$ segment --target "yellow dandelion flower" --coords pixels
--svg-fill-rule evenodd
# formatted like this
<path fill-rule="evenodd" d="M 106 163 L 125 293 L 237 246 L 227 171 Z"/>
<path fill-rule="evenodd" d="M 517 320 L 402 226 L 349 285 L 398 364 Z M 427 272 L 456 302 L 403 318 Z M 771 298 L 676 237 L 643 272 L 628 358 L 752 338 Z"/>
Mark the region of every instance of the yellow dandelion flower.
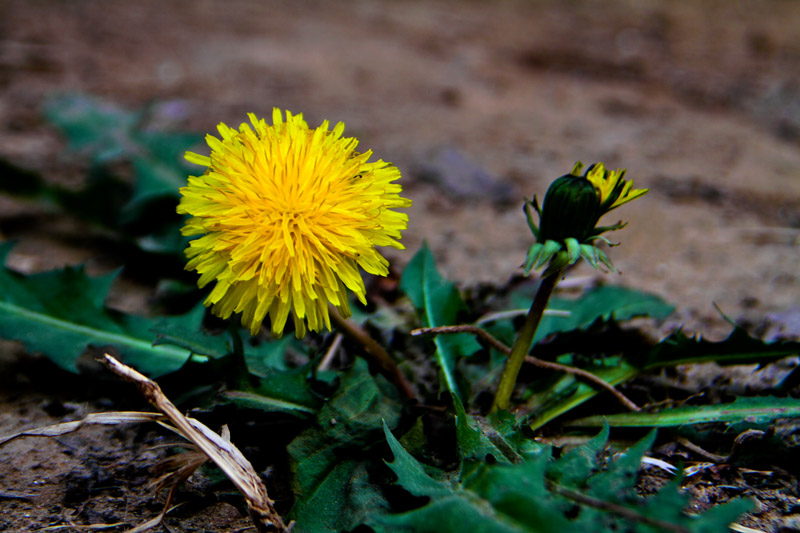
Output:
<path fill-rule="evenodd" d="M 411 201 L 400 196 L 401 186 L 392 182 L 402 177 L 398 168 L 381 160 L 369 162 L 372 152 L 358 153 L 356 138 L 343 137 L 344 123 L 339 123 L 330 131 L 328 120 L 311 130 L 301 116 L 273 109 L 273 125 L 249 113 L 250 124 L 243 123 L 238 131 L 222 123 L 218 127 L 221 140 L 209 134 L 206 139 L 212 153 L 208 157 L 187 151 L 186 160 L 209 168 L 202 175 L 189 177 L 188 185 L 180 189 L 182 196 L 177 212 L 190 215 L 181 233 L 196 237 L 187 249 L 187 270 L 197 270 L 200 288 L 215 280 L 216 284 L 204 303 L 223 319 L 240 312 L 244 323 L 255 335 L 268 313 L 273 334 L 281 336 L 290 312 L 293 316 L 296 336 L 301 338 L 307 330 L 330 329 L 329 302 L 344 316 L 350 315 L 346 288 L 365 303 L 365 287 L 359 269 L 378 275 L 388 274 L 388 261 L 376 250 L 376 246 L 404 247 L 398 240 L 409 222 L 406 214 L 392 210 L 409 206 Z"/>

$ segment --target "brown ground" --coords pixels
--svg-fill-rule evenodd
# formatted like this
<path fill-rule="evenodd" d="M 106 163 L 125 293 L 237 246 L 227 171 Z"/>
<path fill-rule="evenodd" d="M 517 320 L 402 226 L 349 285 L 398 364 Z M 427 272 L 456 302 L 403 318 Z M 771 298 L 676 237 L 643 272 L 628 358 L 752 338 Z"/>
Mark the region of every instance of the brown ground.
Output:
<path fill-rule="evenodd" d="M 482 281 L 502 283 L 516 271 L 531 240 L 520 209 L 522 196 L 542 195 L 550 180 L 568 171 L 576 160 L 626 167 L 638 187 L 650 187 L 650 195 L 619 210 L 630 226 L 613 237 L 624 243 L 612 253 L 623 278 L 603 278 L 656 292 L 678 305 L 675 324 L 718 337 L 727 330 L 711 305 L 716 301 L 728 315 L 757 323 L 767 314 L 799 305 L 798 265 L 800 234 L 800 3 L 791 1 L 605 2 L 448 1 L 348 2 L 77 1 L 34 0 L 0 3 L 0 156 L 59 181 L 76 177 L 75 160 L 64 156 L 62 142 L 40 118 L 41 99 L 55 91 L 80 90 L 135 108 L 153 100 L 175 102 L 175 127 L 211 132 L 218 121 L 237 125 L 249 110 L 268 117 L 273 106 L 304 113 L 310 124 L 342 120 L 362 144 L 404 170 L 404 189 L 414 202 L 405 243 L 413 252 L 426 238 L 446 275 L 466 286 Z M 158 511 L 130 488 L 146 484 L 146 446 L 160 438 L 151 433 L 95 430 L 57 442 L 21 441 L 0 451 L 0 530 L 28 531 L 74 519 L 78 523 L 147 519 Z M 91 391 L 57 388 L 54 397 L 11 343 L 6 345 L 2 384 L 0 434 L 70 418 L 105 407 Z M 86 230 L 73 221 L 6 227 L 1 222 L 12 215 L 41 212 L 0 196 L 0 237 L 20 239 L 10 265 L 28 272 L 87 261 L 107 267 L 102 251 L 63 237 Z M 227 503 L 217 502 L 172 523 L 175 531 L 231 531 L 247 525 Z M 486 170 L 484 180 L 431 175 L 443 150 L 457 150 L 468 168 Z M 116 306 L 141 310 L 151 293 L 142 287 L 115 295 Z M 400 265 L 410 258 L 408 251 L 390 253 Z M 598 275 L 583 266 L 573 276 Z M 76 486 L 85 493 L 63 499 Z"/>

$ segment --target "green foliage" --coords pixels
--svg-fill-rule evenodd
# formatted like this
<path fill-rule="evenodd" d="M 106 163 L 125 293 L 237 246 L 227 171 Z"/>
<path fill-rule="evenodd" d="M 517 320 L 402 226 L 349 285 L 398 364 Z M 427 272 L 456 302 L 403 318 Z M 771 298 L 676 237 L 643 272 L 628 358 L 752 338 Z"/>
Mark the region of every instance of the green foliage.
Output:
<path fill-rule="evenodd" d="M 508 413 L 495 414 L 491 419 L 473 416 L 467 413 L 459 399 L 453 395 L 453 400 L 455 412 L 456 438 L 461 461 L 469 467 L 471 463 L 482 462 L 491 459 L 495 461 L 508 463 L 517 462 L 525 455 L 539 453 L 541 447 L 532 440 L 524 437 L 517 431 L 514 416 Z"/>
<path fill-rule="evenodd" d="M 292 470 L 294 474 L 293 486 L 297 499 L 289 518 L 296 521 L 295 532 L 324 532 L 353 529 L 368 517 L 383 511 L 388 504 L 380 489 L 370 482 L 371 457 L 382 440 L 381 429 L 383 422 L 393 426 L 399 421 L 400 404 L 386 394 L 387 388 L 381 379 L 370 376 L 364 360 L 357 360 L 355 365 L 343 375 L 340 387 L 336 393 L 320 410 L 313 425 L 296 437 L 288 447 Z"/>
<path fill-rule="evenodd" d="M 65 134 L 70 149 L 88 156 L 93 166 L 99 166 L 118 161 L 130 161 L 134 168 L 136 183 L 128 210 L 135 211 L 142 209 L 150 199 L 164 196 L 178 198 L 178 188 L 185 185 L 187 171 L 193 167 L 183 162 L 183 153 L 203 139 L 195 133 L 167 133 L 147 128 L 148 108 L 134 113 L 98 99 L 79 94 L 64 94 L 52 97 L 44 104 L 45 117 Z"/>
<path fill-rule="evenodd" d="M 431 327 L 458 324 L 458 315 L 466 309 L 458 290 L 452 283 L 443 278 L 436 268 L 434 257 L 425 243 L 406 267 L 399 287 L 409 298 L 420 314 L 424 327 Z M 441 378 L 447 390 L 461 398 L 455 372 L 456 361 L 459 357 L 468 356 L 479 350 L 480 346 L 471 335 L 464 334 L 436 336 L 434 342 L 436 348 L 435 359 L 441 372 Z"/>
<path fill-rule="evenodd" d="M 642 316 L 663 320 L 673 312 L 675 307 L 654 294 L 619 286 L 602 286 L 591 289 L 576 300 L 557 298 L 551 300 L 549 308 L 569 311 L 569 317 L 553 316 L 544 316 L 537 331 L 535 341 L 540 340 L 553 333 L 580 330 L 584 330 L 599 320 L 604 322 L 613 321 L 619 322 Z"/>
<path fill-rule="evenodd" d="M 322 402 L 319 396 L 313 393 L 309 386 L 308 377 L 310 370 L 310 364 L 295 369 L 285 370 L 270 370 L 259 381 L 257 386 L 244 390 L 234 390 L 221 393 L 221 397 L 239 406 L 259 410 L 265 412 L 280 412 L 303 418 L 316 414 Z"/>
<path fill-rule="evenodd" d="M 608 434 L 607 426 L 601 434 L 586 445 L 565 454 L 559 459 L 553 459 L 550 452 L 537 454 L 515 463 L 483 464 L 459 481 L 433 479 L 418 461 L 405 450 L 387 427 L 385 432 L 394 460 L 387 464 L 397 478 L 396 482 L 411 494 L 427 500 L 423 505 L 402 513 L 381 515 L 371 518 L 370 523 L 377 531 L 452 532 L 470 531 L 539 532 L 633 531 L 637 532 L 676 531 L 725 531 L 728 524 L 750 507 L 749 501 L 734 501 L 701 516 L 689 516 L 682 511 L 687 505 L 687 497 L 679 493 L 677 483 L 670 484 L 648 500 L 639 496 L 634 487 L 642 456 L 653 443 L 653 433 L 603 467 L 603 450 Z"/>
<path fill-rule="evenodd" d="M 179 195 L 178 188 L 186 184 L 186 175 L 195 169 L 183 160 L 183 153 L 203 139 L 195 133 L 163 132 L 146 126 L 152 111 L 149 107 L 137 112 L 130 112 L 102 100 L 81 94 L 63 94 L 49 98 L 44 105 L 44 116 L 65 135 L 70 150 L 89 159 L 90 165 L 87 181 L 80 190 L 73 190 L 46 182 L 38 175 L 4 162 L 0 164 L 0 190 L 61 208 L 85 220 L 119 231 L 122 239 L 133 239 L 141 249 L 151 252 L 174 254 L 181 253 L 187 243 L 178 230 L 182 221 L 175 211 Z"/>
<path fill-rule="evenodd" d="M 625 357 L 610 357 L 594 359 L 585 369 L 614 386 L 629 381 L 644 372 L 664 367 L 684 364 L 714 362 L 721 364 L 741 364 L 766 363 L 781 358 L 800 353 L 800 343 L 788 341 L 767 342 L 754 338 L 737 325 L 727 339 L 717 342 L 688 337 L 679 332 L 672 334 L 644 353 L 625 354 Z M 526 402 L 531 411 L 530 428 L 536 429 L 590 399 L 602 391 L 576 379 L 574 375 L 565 374 L 530 396 Z M 575 363 L 575 358 L 567 356 L 558 361 L 567 364 Z"/>
<path fill-rule="evenodd" d="M 188 361 L 191 352 L 186 349 L 163 345 L 153 345 L 151 329 L 156 321 L 151 319 L 119 313 L 105 307 L 104 301 L 115 274 L 90 279 L 80 268 L 70 268 L 26 276 L 14 272 L 3 266 L 0 270 L 0 334 L 3 338 L 21 341 L 28 350 L 41 352 L 61 367 L 69 371 L 77 371 L 76 362 L 90 344 L 96 348 L 115 347 L 126 363 L 149 375 L 158 376 L 175 371 Z M 0 243 L 0 264 L 4 262 L 13 245 L 9 243 Z"/>
<path fill-rule="evenodd" d="M 530 396 L 526 402 L 526 406 L 530 408 L 529 425 L 532 430 L 538 429 L 557 417 L 566 413 L 590 399 L 602 391 L 595 387 L 579 380 L 572 374 L 561 374 Z M 608 383 L 615 386 L 628 381 L 637 376 L 641 371 L 618 357 L 595 360 L 590 366 L 582 368 Z M 558 362 L 569 364 L 569 361 L 562 359 Z"/>
<path fill-rule="evenodd" d="M 723 404 L 685 406 L 653 412 L 622 413 L 613 415 L 588 417 L 572 422 L 571 425 L 582 426 L 598 426 L 606 423 L 616 427 L 662 427 L 688 425 L 715 422 L 733 423 L 746 422 L 757 425 L 766 424 L 780 418 L 793 418 L 800 417 L 800 400 L 793 398 L 761 397 L 738 397 L 733 403 Z"/>
<path fill-rule="evenodd" d="M 558 298 L 551 298 L 547 309 L 567 312 L 566 316 L 545 314 L 542 318 L 534 338 L 534 344 L 553 334 L 575 331 L 585 330 L 599 321 L 606 322 L 613 321 L 620 322 L 643 316 L 659 319 L 664 319 L 672 313 L 674 307 L 656 295 L 634 289 L 618 286 L 600 286 L 589 290 L 576 299 Z M 489 330 L 495 335 L 510 344 L 516 334 L 510 319 L 498 320 Z M 527 287 L 512 294 L 511 299 L 512 308 L 519 309 L 520 314 L 526 313 L 533 297 L 531 289 Z"/>
<path fill-rule="evenodd" d="M 740 326 L 736 326 L 725 340 L 717 342 L 710 341 L 697 337 L 688 337 L 679 331 L 671 335 L 659 343 L 641 359 L 633 360 L 634 364 L 645 369 L 652 369 L 669 365 L 678 365 L 705 362 L 715 362 L 720 365 L 766 363 L 782 358 L 800 353 L 800 342 L 786 341 L 765 342 L 752 336 Z"/>

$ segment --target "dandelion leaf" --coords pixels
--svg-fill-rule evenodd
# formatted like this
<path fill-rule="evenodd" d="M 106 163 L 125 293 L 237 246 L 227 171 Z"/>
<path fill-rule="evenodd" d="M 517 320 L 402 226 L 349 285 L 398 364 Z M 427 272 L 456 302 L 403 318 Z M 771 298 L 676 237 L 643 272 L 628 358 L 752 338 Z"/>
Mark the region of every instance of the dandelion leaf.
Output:
<path fill-rule="evenodd" d="M 598 321 L 614 321 L 618 322 L 644 316 L 662 320 L 672 313 L 675 307 L 656 295 L 642 291 L 619 286 L 601 286 L 589 290 L 576 299 L 552 298 L 548 305 L 549 309 L 567 312 L 567 315 L 543 315 L 535 337 L 535 342 L 543 339 L 552 334 L 587 329 Z M 530 288 L 527 287 L 514 293 L 511 298 L 511 307 L 527 310 L 533 298 Z M 510 321 L 506 320 L 499 322 L 491 328 L 507 341 L 513 330 L 502 326 Z"/>
<path fill-rule="evenodd" d="M 67 139 L 68 149 L 88 158 L 90 162 L 90 179 L 82 191 L 69 191 L 56 187 L 45 196 L 55 203 L 85 218 L 117 229 L 124 228 L 127 232 L 144 239 L 141 245 L 143 249 L 174 253 L 185 248 L 186 240 L 160 231 L 164 227 L 174 226 L 180 221 L 175 211 L 180 187 L 186 184 L 186 177 L 194 168 L 183 159 L 183 154 L 202 140 L 202 136 L 192 133 L 159 131 L 146 125 L 156 107 L 146 108 L 142 111 L 132 112 L 100 99 L 77 93 L 67 93 L 50 97 L 44 104 L 44 115 Z M 131 187 L 111 163 L 130 163 L 135 180 Z"/>
<path fill-rule="evenodd" d="M 365 362 L 359 359 L 351 370 L 344 374 L 339 390 L 320 410 L 316 418 L 317 423 L 301 433 L 288 446 L 291 468 L 294 475 L 293 488 L 297 498 L 289 517 L 295 521 L 295 532 L 322 532 L 354 529 L 370 515 L 386 512 L 388 504 L 380 489 L 370 479 L 370 458 L 379 452 L 378 447 L 383 441 L 382 427 L 383 421 L 392 426 L 399 421 L 400 404 L 387 395 L 378 378 L 371 376 Z"/>
<path fill-rule="evenodd" d="M 800 342 L 781 340 L 769 342 L 763 341 L 752 336 L 743 328 L 737 325 L 726 339 L 716 342 L 696 337 L 690 337 L 679 331 L 661 341 L 640 360 L 632 360 L 633 363 L 646 369 L 683 364 L 713 361 L 720 365 L 766 363 L 788 356 L 800 354 Z"/>
<path fill-rule="evenodd" d="M 459 456 L 462 462 L 483 462 L 489 460 L 507 463 L 516 462 L 522 459 L 522 453 L 529 452 L 532 445 L 538 449 L 538 445 L 529 439 L 516 440 L 512 437 L 518 435 L 515 431 L 511 432 L 512 438 L 507 440 L 502 431 L 503 427 L 498 428 L 493 422 L 504 426 L 507 421 L 496 415 L 491 419 L 470 415 L 466 412 L 462 403 L 457 397 L 453 396 L 455 415 L 456 437 L 459 450 Z M 505 413 L 509 416 L 513 419 L 513 415 Z"/>
<path fill-rule="evenodd" d="M 579 487 L 586 480 L 597 466 L 599 454 L 604 450 L 609 436 L 609 426 L 605 425 L 599 434 L 584 445 L 575 448 L 563 454 L 559 461 L 553 464 L 549 472 L 551 480 L 565 486 Z"/>
<path fill-rule="evenodd" d="M 278 412 L 302 418 L 308 418 L 316 414 L 323 402 L 320 397 L 311 390 L 308 377 L 311 370 L 311 364 L 296 368 L 285 370 L 268 370 L 261 376 L 257 385 L 247 390 L 232 390 L 221 393 L 221 397 L 241 407 L 259 410 L 266 412 Z"/>
<path fill-rule="evenodd" d="M 104 301 L 115 274 L 89 278 L 79 266 L 25 276 L 0 265 L 0 337 L 21 341 L 29 351 L 41 352 L 63 369 L 73 372 L 77 371 L 76 361 L 90 345 L 100 349 L 111 347 L 117 350 L 126 363 L 151 376 L 159 376 L 176 370 L 189 360 L 190 352 L 182 348 L 171 346 L 153 346 L 151 329 L 155 322 L 150 319 L 121 313 L 105 307 Z M 0 264 L 5 264 L 5 260 L 13 245 L 9 243 L 0 243 Z"/>
<path fill-rule="evenodd" d="M 607 357 L 584 368 L 612 385 L 627 382 L 643 372 L 669 366 L 696 363 L 714 362 L 721 365 L 767 363 L 800 353 L 800 343 L 792 341 L 779 341 L 767 342 L 753 337 L 742 328 L 737 325 L 726 340 L 715 342 L 696 337 L 689 337 L 679 331 L 666 338 L 648 350 L 641 350 L 628 354 L 623 358 Z M 578 381 L 571 375 L 563 375 L 554 383 L 539 391 L 528 400 L 528 407 L 533 410 L 530 427 L 534 430 L 598 394 L 599 389 Z M 627 414 L 615 415 L 608 420 L 612 425 L 667 426 L 679 425 L 690 416 L 700 418 L 717 416 L 718 412 L 711 405 L 697 411 L 669 411 L 659 414 L 631 416 Z M 599 418 L 592 417 L 581 421 L 582 425 L 601 426 L 603 421 Z M 746 416 L 739 410 L 729 412 L 730 417 Z M 764 416 L 769 416 L 769 409 L 765 407 Z"/>
<path fill-rule="evenodd" d="M 399 513 L 374 516 L 367 523 L 377 531 L 456 532 L 466 531 L 549 532 L 571 533 L 617 531 L 652 532 L 669 530 L 697 532 L 725 531 L 728 525 L 749 508 L 748 501 L 735 501 L 703 515 L 686 515 L 687 497 L 679 492 L 679 480 L 668 484 L 663 490 L 648 498 L 639 497 L 635 485 L 643 454 L 653 444 L 655 433 L 651 434 L 604 465 L 604 454 L 608 433 L 607 425 L 599 435 L 586 444 L 555 459 L 548 449 L 513 463 L 484 463 L 458 481 L 436 479 L 428 474 L 425 467 L 406 451 L 388 428 L 384 431 L 393 459 L 386 465 L 395 475 L 397 484 L 417 498 L 417 507 Z"/>
<path fill-rule="evenodd" d="M 405 268 L 400 285 L 401 290 L 407 295 L 419 313 L 424 327 L 432 327 L 459 324 L 458 315 L 466 308 L 458 290 L 453 283 L 443 278 L 437 270 L 433 255 L 425 243 Z M 446 389 L 461 398 L 455 371 L 456 362 L 459 357 L 468 356 L 479 350 L 480 346 L 472 336 L 467 334 L 437 335 L 433 341 L 436 347 L 435 360 L 441 372 L 441 377 Z"/>
<path fill-rule="evenodd" d="M 738 397 L 732 403 L 708 405 L 690 405 L 653 412 L 620 413 L 602 417 L 592 416 L 570 423 L 576 426 L 593 426 L 605 423 L 615 427 L 669 427 L 716 422 L 732 424 L 745 422 L 757 426 L 766 425 L 778 419 L 800 417 L 800 399 L 777 397 Z"/>

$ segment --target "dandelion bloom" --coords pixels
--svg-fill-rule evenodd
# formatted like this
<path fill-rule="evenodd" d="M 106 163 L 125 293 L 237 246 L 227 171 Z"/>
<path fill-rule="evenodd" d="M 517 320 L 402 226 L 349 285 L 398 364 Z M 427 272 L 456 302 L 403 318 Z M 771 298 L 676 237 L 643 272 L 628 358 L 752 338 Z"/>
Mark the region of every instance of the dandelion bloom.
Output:
<path fill-rule="evenodd" d="M 244 323 L 255 335 L 269 313 L 273 335 L 281 336 L 289 315 L 293 314 L 296 337 L 302 337 L 307 330 L 330 329 L 329 302 L 344 316 L 350 316 L 347 288 L 365 303 L 365 287 L 359 269 L 378 275 L 388 274 L 388 261 L 374 248 L 378 246 L 405 247 L 398 241 L 409 217 L 392 209 L 408 207 L 412 201 L 400 196 L 401 186 L 393 182 L 402 176 L 395 166 L 381 160 L 369 162 L 372 152 L 357 153 L 357 139 L 343 136 L 343 122 L 330 129 L 328 120 L 311 130 L 301 116 L 274 109 L 271 125 L 249 113 L 250 124 L 243 123 L 238 130 L 219 124 L 220 139 L 208 134 L 209 157 L 187 151 L 186 160 L 209 168 L 202 175 L 189 177 L 188 185 L 180 189 L 182 196 L 177 212 L 190 215 L 181 233 L 196 237 L 187 248 L 187 270 L 197 270 L 200 288 L 215 280 L 216 284 L 204 303 L 223 319 L 240 312 Z"/>

